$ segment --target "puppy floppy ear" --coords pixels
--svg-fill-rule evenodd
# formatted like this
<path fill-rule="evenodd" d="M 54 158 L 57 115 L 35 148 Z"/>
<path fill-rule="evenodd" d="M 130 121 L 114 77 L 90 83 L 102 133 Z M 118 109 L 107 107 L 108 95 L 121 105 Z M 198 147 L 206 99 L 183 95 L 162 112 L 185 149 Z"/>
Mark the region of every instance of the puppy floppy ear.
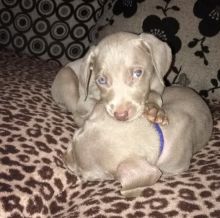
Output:
<path fill-rule="evenodd" d="M 140 33 L 140 38 L 144 44 L 148 49 L 151 55 L 153 64 L 157 75 L 161 83 L 164 85 L 164 83 L 163 78 L 169 69 L 172 59 L 172 53 L 170 47 L 164 42 L 160 40 L 152 34 L 142 33 L 141 35 Z"/>
<path fill-rule="evenodd" d="M 94 59 L 95 53 L 94 55 L 95 46 L 92 46 L 87 52 L 85 56 L 82 59 L 81 65 L 80 67 L 79 84 L 80 93 L 83 93 L 85 97 L 85 101 L 88 96 L 89 92 L 90 80 L 92 75 L 93 69 L 93 65 Z"/>

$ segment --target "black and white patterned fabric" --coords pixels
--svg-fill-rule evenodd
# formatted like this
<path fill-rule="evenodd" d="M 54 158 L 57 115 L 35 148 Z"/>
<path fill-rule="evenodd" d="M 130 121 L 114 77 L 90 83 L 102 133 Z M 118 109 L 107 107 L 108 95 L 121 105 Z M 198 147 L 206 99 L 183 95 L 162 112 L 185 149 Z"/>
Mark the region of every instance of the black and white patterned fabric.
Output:
<path fill-rule="evenodd" d="M 56 64 L 64 64 L 79 58 L 83 56 L 89 46 L 97 37 L 97 22 L 102 17 L 104 10 L 111 10 L 111 3 L 110 5 L 107 0 L 28 0 L 0 0 L 0 47 L 8 47 L 14 50 L 44 59 Z"/>
<path fill-rule="evenodd" d="M 144 0 L 116 0 L 113 9 L 113 16 L 109 21 L 109 25 L 101 32 L 101 36 L 103 37 L 113 32 L 122 31 L 127 31 L 139 33 L 144 32 L 152 33 L 153 34 L 162 40 L 168 43 L 172 50 L 175 62 L 170 71 L 165 77 L 167 85 L 178 84 L 185 86 L 189 86 L 197 90 L 203 97 L 210 98 L 220 98 L 220 10 L 220 0 L 194 0 L 190 1 L 178 0 L 156 0 L 152 1 Z"/>
<path fill-rule="evenodd" d="M 220 42 L 220 4 L 219 0 L 193 0 L 186 3 L 184 0 L 157 0 L 153 1 L 141 0 L 30 0 L 0 0 L 0 47 L 8 47 L 19 52 L 35 56 L 44 59 L 53 64 L 57 65 L 64 64 L 77 59 L 83 56 L 91 44 L 97 42 L 106 35 L 119 31 L 127 31 L 139 33 L 144 32 L 150 32 L 169 44 L 172 49 L 175 62 L 170 71 L 165 77 L 166 85 L 176 84 L 180 84 L 184 86 L 189 86 L 197 90 L 203 96 L 207 98 L 220 98 Z"/>

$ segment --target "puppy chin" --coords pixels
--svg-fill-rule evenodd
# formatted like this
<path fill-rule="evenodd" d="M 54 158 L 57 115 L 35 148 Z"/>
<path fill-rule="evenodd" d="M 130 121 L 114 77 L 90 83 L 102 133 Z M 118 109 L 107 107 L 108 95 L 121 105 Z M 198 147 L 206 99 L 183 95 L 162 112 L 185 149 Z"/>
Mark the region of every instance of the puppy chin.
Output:
<path fill-rule="evenodd" d="M 139 118 L 143 113 L 144 111 L 144 107 L 140 107 L 135 114 L 134 114 L 128 117 L 130 118 L 127 120 L 129 122 Z"/>

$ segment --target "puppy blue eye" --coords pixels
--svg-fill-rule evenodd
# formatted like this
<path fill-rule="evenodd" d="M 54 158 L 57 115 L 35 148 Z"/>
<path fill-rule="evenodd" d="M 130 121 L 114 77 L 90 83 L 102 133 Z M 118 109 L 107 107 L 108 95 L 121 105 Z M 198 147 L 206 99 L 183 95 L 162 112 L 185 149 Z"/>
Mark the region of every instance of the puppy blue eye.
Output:
<path fill-rule="evenodd" d="M 104 76 L 99 76 L 96 80 L 97 83 L 101 85 L 106 85 L 107 83 L 107 78 Z"/>
<path fill-rule="evenodd" d="M 144 72 L 140 69 L 136 69 L 138 70 L 134 70 L 132 73 L 132 76 L 133 78 L 137 78 L 141 77 L 141 76 L 143 73 Z"/>

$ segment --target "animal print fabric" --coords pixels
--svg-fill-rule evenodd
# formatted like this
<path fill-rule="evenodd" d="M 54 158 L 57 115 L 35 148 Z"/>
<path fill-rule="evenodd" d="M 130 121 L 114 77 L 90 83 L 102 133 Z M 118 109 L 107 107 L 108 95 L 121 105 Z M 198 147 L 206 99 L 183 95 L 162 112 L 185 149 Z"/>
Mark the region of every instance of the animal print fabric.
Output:
<path fill-rule="evenodd" d="M 214 124 L 213 135 L 208 145 L 194 156 L 189 170 L 179 175 L 167 177 L 163 177 L 154 185 L 145 189 L 142 197 L 132 198 L 127 199 L 119 194 L 120 184 L 116 181 L 92 182 L 81 183 L 79 179 L 66 170 L 62 158 L 63 154 L 70 143 L 75 130 L 77 128 L 70 114 L 59 108 L 51 98 L 50 87 L 58 69 L 40 60 L 14 54 L 5 50 L 0 50 L 0 57 L 0 218 L 82 218 L 86 217 L 103 218 L 126 218 L 151 217 L 156 218 L 171 217 L 216 218 L 220 216 L 220 105 L 216 101 L 212 106 Z"/>

